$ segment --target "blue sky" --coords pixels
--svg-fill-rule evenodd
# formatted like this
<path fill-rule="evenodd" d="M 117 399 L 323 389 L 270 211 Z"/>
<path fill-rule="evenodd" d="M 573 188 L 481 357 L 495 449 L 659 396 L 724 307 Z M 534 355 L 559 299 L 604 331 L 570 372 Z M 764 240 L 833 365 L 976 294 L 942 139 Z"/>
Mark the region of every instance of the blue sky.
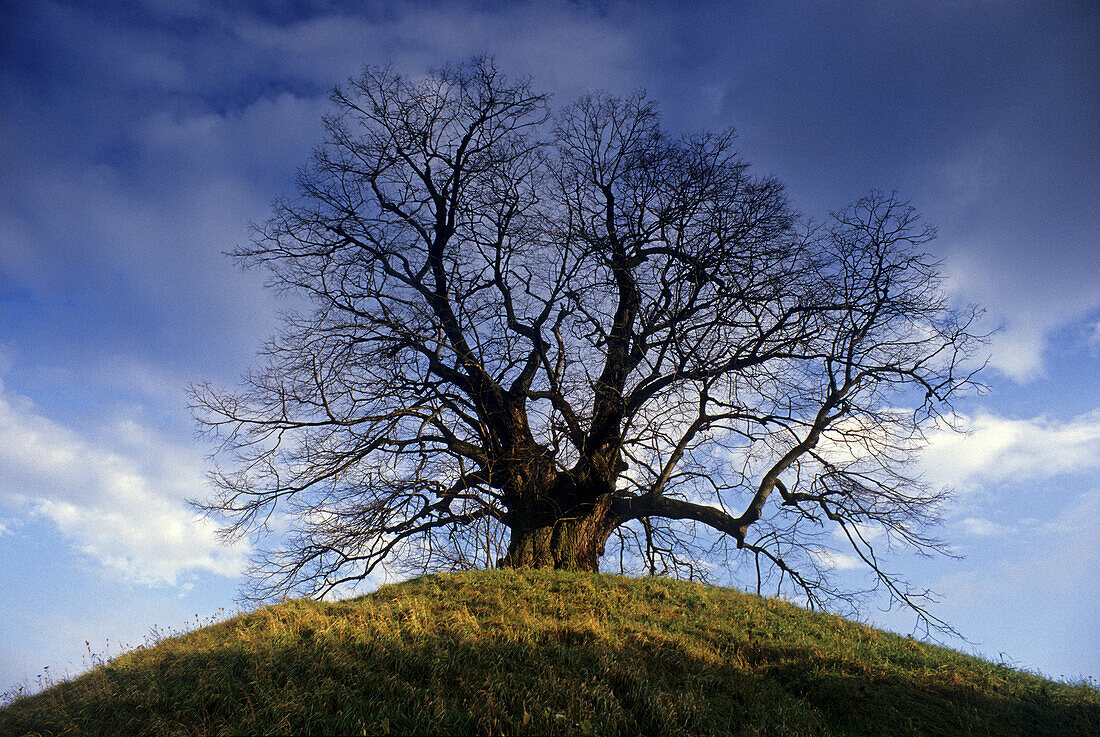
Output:
<path fill-rule="evenodd" d="M 964 559 L 896 559 L 895 566 L 942 594 L 936 612 L 970 639 L 958 647 L 1059 677 L 1100 676 L 1100 335 L 1099 11 L 1085 3 L 913 3 L 377 2 L 365 10 L 349 3 L 63 2 L 6 2 L 0 40 L 0 447 L 0 690 L 41 673 L 79 673 L 87 641 L 96 653 L 140 643 L 153 627 L 180 627 L 233 606 L 250 541 L 224 548 L 183 500 L 203 495 L 209 448 L 196 438 L 183 387 L 201 379 L 232 386 L 276 324 L 281 302 L 263 287 L 263 274 L 239 271 L 223 253 L 247 239 L 250 221 L 262 221 L 319 140 L 329 90 L 368 63 L 389 63 L 410 75 L 478 53 L 492 53 L 509 75 L 528 75 L 560 105 L 591 89 L 623 94 L 646 88 L 673 130 L 737 128 L 741 153 L 757 170 L 785 180 L 796 208 L 819 217 L 874 188 L 899 190 L 936 226 L 953 298 L 986 307 L 986 328 L 1002 328 L 990 344 L 989 392 L 956 407 L 968 436 L 935 435 L 924 460 L 927 478 L 957 489 L 942 532 Z M 907 617 L 870 609 L 870 621 L 905 631 Z"/>

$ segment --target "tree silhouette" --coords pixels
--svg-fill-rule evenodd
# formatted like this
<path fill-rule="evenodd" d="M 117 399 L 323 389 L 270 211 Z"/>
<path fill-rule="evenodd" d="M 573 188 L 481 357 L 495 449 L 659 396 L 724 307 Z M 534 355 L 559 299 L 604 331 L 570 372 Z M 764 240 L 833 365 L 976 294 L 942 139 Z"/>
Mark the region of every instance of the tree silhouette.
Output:
<path fill-rule="evenodd" d="M 256 558 L 256 595 L 296 592 L 316 595 L 368 575 L 382 563 L 416 570 L 496 565 L 596 570 L 606 554 L 625 568 L 677 575 L 748 575 L 758 586 L 793 586 L 815 606 L 854 595 L 832 583 L 836 538 L 854 550 L 892 595 L 922 612 L 920 594 L 880 566 L 875 550 L 898 542 L 924 551 L 942 548 L 927 532 L 944 494 L 914 479 L 911 468 L 927 429 L 943 420 L 951 398 L 974 383 L 964 367 L 978 340 L 969 329 L 975 313 L 952 311 L 939 287 L 938 263 L 922 249 L 934 233 L 897 197 L 874 192 L 818 226 L 793 213 L 779 181 L 751 175 L 728 133 L 669 137 L 647 98 L 591 95 L 551 116 L 545 97 L 501 75 L 491 60 L 477 59 L 414 80 L 374 67 L 334 92 L 326 139 L 299 178 L 299 197 L 282 203 L 238 255 L 243 264 L 266 266 L 276 287 L 309 297 L 312 308 L 289 317 L 239 391 L 194 388 L 198 418 L 234 460 L 215 475 L 218 494 L 201 505 L 222 518 L 228 537 L 261 530 L 278 520 L 277 545 Z"/>

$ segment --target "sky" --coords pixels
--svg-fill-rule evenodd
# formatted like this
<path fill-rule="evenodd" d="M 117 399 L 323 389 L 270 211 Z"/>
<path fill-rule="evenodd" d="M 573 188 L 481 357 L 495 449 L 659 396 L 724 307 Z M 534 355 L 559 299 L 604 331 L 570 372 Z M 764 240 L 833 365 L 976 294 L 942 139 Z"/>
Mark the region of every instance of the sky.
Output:
<path fill-rule="evenodd" d="M 114 3 L 8 0 L 0 20 L 0 590 L 0 689 L 81 672 L 94 654 L 115 655 L 160 633 L 234 612 L 252 540 L 223 547 L 211 522 L 196 516 L 185 500 L 206 496 L 211 447 L 196 435 L 185 389 L 192 381 L 234 386 L 288 305 L 227 256 L 293 187 L 295 174 L 320 140 L 330 90 L 368 64 L 386 64 L 413 75 L 478 54 L 492 54 L 509 77 L 527 76 L 559 106 L 596 89 L 623 96 L 645 88 L 672 131 L 737 129 L 739 150 L 756 172 L 779 177 L 799 212 L 819 219 L 873 189 L 896 190 L 939 229 L 932 250 L 942 258 L 952 300 L 984 306 L 983 328 L 998 330 L 988 347 L 987 392 L 955 406 L 967 434 L 934 433 L 923 461 L 926 479 L 956 490 L 940 533 L 961 558 L 897 558 L 893 567 L 941 594 L 934 612 L 966 636 L 948 645 L 1068 681 L 1100 674 L 1100 136 L 1100 5 L 1056 2 L 513 2 L 235 3 L 135 0 Z M 906 616 L 872 607 L 865 616 L 877 625 L 907 632 Z"/>

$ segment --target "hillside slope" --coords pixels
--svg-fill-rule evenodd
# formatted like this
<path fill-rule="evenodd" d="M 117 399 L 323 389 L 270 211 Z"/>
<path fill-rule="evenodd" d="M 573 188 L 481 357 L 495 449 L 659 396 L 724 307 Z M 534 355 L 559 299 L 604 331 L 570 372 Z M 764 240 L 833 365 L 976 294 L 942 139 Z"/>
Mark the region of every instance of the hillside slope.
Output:
<path fill-rule="evenodd" d="M 330 604 L 299 600 L 262 609 L 119 657 L 81 677 L 15 703 L 0 713 L 0 734 L 204 735 L 270 733 L 406 734 L 411 733 L 657 735 L 1100 735 L 1100 691 L 1061 684 L 776 600 L 682 582 L 560 572 L 480 571 L 427 577 L 386 587 L 364 597 Z"/>

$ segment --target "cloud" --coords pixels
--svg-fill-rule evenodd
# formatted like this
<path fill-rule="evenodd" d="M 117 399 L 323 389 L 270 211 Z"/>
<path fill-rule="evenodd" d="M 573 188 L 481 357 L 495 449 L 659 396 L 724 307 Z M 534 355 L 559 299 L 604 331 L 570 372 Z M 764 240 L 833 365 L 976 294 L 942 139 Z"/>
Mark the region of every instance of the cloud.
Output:
<path fill-rule="evenodd" d="M 1080 324 L 1088 332 L 1091 317 L 1100 306 L 1100 296 L 1092 287 L 1100 278 L 1100 266 L 1095 259 L 1066 257 L 1060 262 L 1048 261 L 1039 270 L 1023 245 L 993 247 L 988 244 L 975 242 L 952 254 L 948 261 L 949 288 L 960 302 L 972 301 L 988 311 L 981 330 L 996 330 L 988 342 L 990 366 L 1019 384 L 1026 384 L 1043 376 L 1055 332 L 1065 327 Z M 1035 262 L 1045 257 L 1034 253 Z M 1097 249 L 1096 244 L 1088 244 L 1088 249 Z"/>
<path fill-rule="evenodd" d="M 1100 600 L 1100 539 L 1095 532 L 1100 528 L 1100 488 L 1073 495 L 1047 522 L 1022 520 L 1016 532 L 999 547 L 975 547 L 968 557 L 970 569 L 943 577 L 934 585 L 944 601 L 940 612 L 968 636 L 983 641 L 987 657 L 1005 652 L 1022 666 L 1065 677 L 1097 672 L 1099 661 L 1094 648 L 1082 647 L 1082 643 L 1096 642 L 1100 631 L 1095 613 Z M 990 626 L 990 612 L 997 612 Z"/>
<path fill-rule="evenodd" d="M 305 163 L 311 149 L 322 138 L 322 114 L 328 110 L 326 96 L 305 97 L 283 92 L 273 97 L 261 97 L 243 106 L 222 112 L 204 111 L 183 114 L 165 109 L 153 111 L 135 123 L 134 139 L 142 154 L 144 165 L 152 174 L 169 168 L 174 173 L 170 181 L 161 181 L 171 193 L 178 188 L 180 174 L 202 181 L 217 177 L 234 179 L 244 185 L 262 188 L 279 181 L 289 183 L 291 175 Z"/>
<path fill-rule="evenodd" d="M 1029 419 L 1012 419 L 985 412 L 969 417 L 960 415 L 953 418 L 966 430 L 965 435 L 946 430 L 933 433 L 922 457 L 926 478 L 935 484 L 952 487 L 963 494 L 979 486 L 1011 481 L 1015 483 L 1053 478 L 1062 474 L 1090 471 L 1100 467 L 1100 410 L 1086 413 L 1065 422 L 1041 416 Z"/>
<path fill-rule="evenodd" d="M 1003 536 L 1014 532 L 1015 528 L 997 523 L 986 519 L 975 517 L 968 517 L 960 521 L 966 532 L 972 535 L 980 537 Z"/>
<path fill-rule="evenodd" d="M 324 12 L 282 24 L 268 14 L 238 15 L 231 23 L 237 39 L 255 55 L 268 60 L 279 74 L 312 82 L 324 89 L 359 72 L 363 64 L 392 64 L 399 72 L 420 76 L 430 67 L 463 60 L 477 53 L 494 55 L 508 76 L 534 75 L 535 89 L 554 92 L 562 104 L 596 87 L 626 94 L 644 82 L 646 65 L 660 63 L 660 45 L 655 49 L 643 25 L 658 24 L 653 10 L 613 4 L 604 11 L 558 0 L 489 7 L 476 3 L 450 3 L 442 7 L 409 2 L 392 3 L 385 14 L 338 12 Z"/>
<path fill-rule="evenodd" d="M 871 543 L 883 536 L 884 531 L 881 526 L 872 524 L 855 522 L 857 523 L 848 523 L 847 528 L 856 539 Z M 833 531 L 832 535 L 836 540 L 848 543 L 849 539 L 848 535 L 843 528 L 837 527 Z"/>
<path fill-rule="evenodd" d="M 959 131 L 954 147 L 940 158 L 938 174 L 928 180 L 936 222 L 940 227 L 940 244 L 947 250 L 952 292 L 964 300 L 973 301 L 989 310 L 989 326 L 1003 328 L 991 341 L 991 365 L 1018 383 L 1027 383 L 1043 375 L 1052 345 L 1052 336 L 1058 329 L 1086 322 L 1100 307 L 1100 244 L 1096 235 L 1100 222 L 1100 209 L 1093 194 L 1100 185 L 1100 174 L 1091 155 L 1096 145 L 1092 126 L 1085 122 L 1095 117 L 1098 97 L 1080 94 L 1081 87 L 1095 87 L 1095 72 L 1073 66 L 1085 57 L 1053 54 L 1050 63 L 1029 65 L 1020 86 L 1031 88 L 1029 105 L 1005 102 L 989 108 L 986 124 Z"/>
<path fill-rule="evenodd" d="M 1096 347 L 1100 347 L 1100 320 L 1095 320 L 1088 328 L 1086 338 L 1086 342 L 1091 346 Z"/>
<path fill-rule="evenodd" d="M 256 182 L 277 169 L 288 179 L 294 171 L 291 157 L 303 164 L 309 147 L 303 138 L 293 147 L 290 135 L 267 134 L 264 130 L 285 131 L 310 118 L 319 126 L 319 113 L 308 102 L 286 96 L 258 102 L 233 115 L 171 118 L 160 114 L 147 116 L 137 137 L 143 165 L 127 171 L 100 164 L 54 162 L 41 166 L 28 166 L 12 183 L 16 201 L 0 206 L 0 237 L 12 236 L 0 250 L 0 276 L 7 276 L 16 298 L 27 301 L 27 319 L 11 323 L 23 352 L 47 344 L 100 360 L 108 353 L 129 353 L 147 362 L 170 362 L 185 370 L 224 356 L 227 373 L 235 374 L 263 337 L 271 333 L 276 301 L 272 293 L 263 289 L 261 272 L 239 273 L 224 253 L 247 239 L 248 220 L 264 218 L 272 192 Z M 277 144 L 278 154 L 264 154 L 264 141 Z M 173 172 L 170 180 L 155 172 Z M 52 355 L 52 363 L 66 360 Z"/>
<path fill-rule="evenodd" d="M 951 579 L 954 596 L 971 599 L 1017 595 L 1023 600 L 1034 600 L 1033 591 L 1039 581 L 1050 595 L 1065 596 L 1081 593 L 1082 586 L 1100 594 L 1100 538 L 1095 533 L 1100 527 L 1100 488 L 1078 494 L 1070 500 L 1052 520 L 1028 525 L 1027 534 L 1020 537 L 1020 544 L 1013 547 L 1011 557 L 1002 558 L 995 567 L 968 572 Z"/>
<path fill-rule="evenodd" d="M 0 383 L 0 504 L 24 518 L 47 518 L 80 551 L 120 578 L 142 584 L 177 584 L 184 573 L 204 571 L 233 578 L 241 572 L 247 553 L 244 545 L 224 546 L 218 541 L 214 524 L 190 511 L 184 499 L 204 494 L 202 466 L 195 452 L 171 442 L 136 421 L 124 419 L 111 423 L 95 440 L 42 416 L 29 400 L 4 389 Z"/>
<path fill-rule="evenodd" d="M 856 556 L 828 549 L 820 549 L 810 552 L 818 563 L 823 568 L 827 570 L 853 570 L 865 567 L 863 561 Z"/>

